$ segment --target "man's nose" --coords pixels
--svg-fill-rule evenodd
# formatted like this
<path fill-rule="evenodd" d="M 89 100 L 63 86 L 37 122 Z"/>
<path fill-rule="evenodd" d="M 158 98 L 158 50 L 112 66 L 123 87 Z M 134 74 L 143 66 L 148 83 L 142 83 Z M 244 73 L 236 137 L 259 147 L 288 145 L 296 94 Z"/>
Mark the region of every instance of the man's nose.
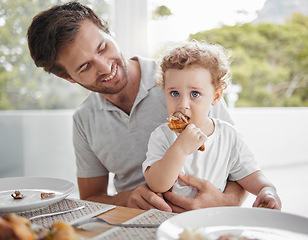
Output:
<path fill-rule="evenodd" d="M 97 57 L 94 62 L 94 65 L 97 71 L 97 73 L 98 75 L 109 74 L 111 70 L 112 66 L 112 64 L 108 61 L 107 60 L 107 59 L 102 57 L 102 56 L 98 57 Z"/>

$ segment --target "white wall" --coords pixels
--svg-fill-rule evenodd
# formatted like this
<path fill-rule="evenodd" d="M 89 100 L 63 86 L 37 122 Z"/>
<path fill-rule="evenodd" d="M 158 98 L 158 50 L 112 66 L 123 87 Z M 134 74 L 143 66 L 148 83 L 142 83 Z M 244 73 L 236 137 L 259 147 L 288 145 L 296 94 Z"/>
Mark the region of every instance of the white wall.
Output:
<path fill-rule="evenodd" d="M 236 126 L 244 135 L 246 141 L 256 156 L 262 168 L 265 167 L 274 167 L 276 166 L 297 164 L 305 162 L 308 163 L 308 143 L 307 139 L 308 133 L 308 108 L 236 108 L 230 110 L 231 115 L 236 122 Z"/>
<path fill-rule="evenodd" d="M 149 57 L 148 46 L 148 41 L 147 37 L 148 33 L 148 29 L 147 25 L 148 15 L 147 0 L 114 0 L 115 5 L 114 8 L 114 15 L 111 27 L 115 34 L 115 38 L 117 42 L 125 57 L 129 58 L 133 56 L 138 55 L 145 57 Z"/>
<path fill-rule="evenodd" d="M 59 111 L 0 111 L 0 177 L 27 176 L 40 176 L 60 178 L 68 180 L 76 184 L 76 171 L 74 153 L 72 142 L 72 117 L 73 111 L 67 110 Z"/>

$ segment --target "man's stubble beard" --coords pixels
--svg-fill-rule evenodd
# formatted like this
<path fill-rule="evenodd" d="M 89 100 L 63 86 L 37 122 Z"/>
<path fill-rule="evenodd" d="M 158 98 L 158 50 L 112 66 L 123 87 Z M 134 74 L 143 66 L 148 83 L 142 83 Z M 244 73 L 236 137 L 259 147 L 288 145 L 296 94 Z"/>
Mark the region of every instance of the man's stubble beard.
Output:
<path fill-rule="evenodd" d="M 120 86 L 117 85 L 117 88 L 109 88 L 104 86 L 101 88 L 96 87 L 101 84 L 101 80 L 97 80 L 96 83 L 97 83 L 96 85 L 88 86 L 84 85 L 79 83 L 81 86 L 91 91 L 100 93 L 105 94 L 116 94 L 120 92 L 127 86 L 128 82 L 128 72 L 127 61 L 123 56 L 121 53 L 121 58 L 117 60 L 118 70 L 122 69 L 124 74 L 124 84 Z"/>

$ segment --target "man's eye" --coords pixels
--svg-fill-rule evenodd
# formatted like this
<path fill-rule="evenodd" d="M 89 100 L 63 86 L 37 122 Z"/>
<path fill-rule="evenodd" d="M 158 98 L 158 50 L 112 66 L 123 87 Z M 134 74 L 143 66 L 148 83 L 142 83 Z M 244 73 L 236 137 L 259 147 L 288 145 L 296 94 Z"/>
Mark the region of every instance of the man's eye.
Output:
<path fill-rule="evenodd" d="M 103 43 L 99 49 L 99 52 L 100 54 L 104 52 L 106 49 L 107 48 L 107 44 L 105 43 L 104 45 Z"/>
<path fill-rule="evenodd" d="M 192 98 L 196 98 L 200 96 L 200 93 L 196 91 L 192 91 L 194 92 L 191 92 L 191 96 Z"/>
<path fill-rule="evenodd" d="M 99 54 L 103 53 L 105 50 L 105 48 L 100 48 L 99 50 Z"/>
<path fill-rule="evenodd" d="M 171 96 L 176 97 L 180 96 L 178 95 L 180 94 L 176 91 L 171 91 Z"/>
<path fill-rule="evenodd" d="M 90 64 L 86 64 L 82 66 L 80 70 L 80 73 L 82 73 L 86 71 L 88 69 L 89 65 Z"/>

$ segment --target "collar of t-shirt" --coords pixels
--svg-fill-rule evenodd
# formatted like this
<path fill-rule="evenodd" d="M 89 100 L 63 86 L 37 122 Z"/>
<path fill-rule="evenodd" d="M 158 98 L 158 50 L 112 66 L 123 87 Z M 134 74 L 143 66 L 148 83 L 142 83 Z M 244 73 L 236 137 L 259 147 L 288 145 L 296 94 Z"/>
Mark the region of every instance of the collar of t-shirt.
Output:
<path fill-rule="evenodd" d="M 133 105 L 132 110 L 133 112 L 134 107 L 149 94 L 149 90 L 155 86 L 155 77 L 156 63 L 154 60 L 145 58 L 138 56 L 131 58 L 133 60 L 139 61 L 140 66 L 141 70 L 141 80 L 138 94 Z M 118 111 L 119 109 L 118 107 L 113 104 L 109 101 L 97 94 L 98 98 L 99 108 L 103 110 L 103 109 L 109 111 Z"/>

